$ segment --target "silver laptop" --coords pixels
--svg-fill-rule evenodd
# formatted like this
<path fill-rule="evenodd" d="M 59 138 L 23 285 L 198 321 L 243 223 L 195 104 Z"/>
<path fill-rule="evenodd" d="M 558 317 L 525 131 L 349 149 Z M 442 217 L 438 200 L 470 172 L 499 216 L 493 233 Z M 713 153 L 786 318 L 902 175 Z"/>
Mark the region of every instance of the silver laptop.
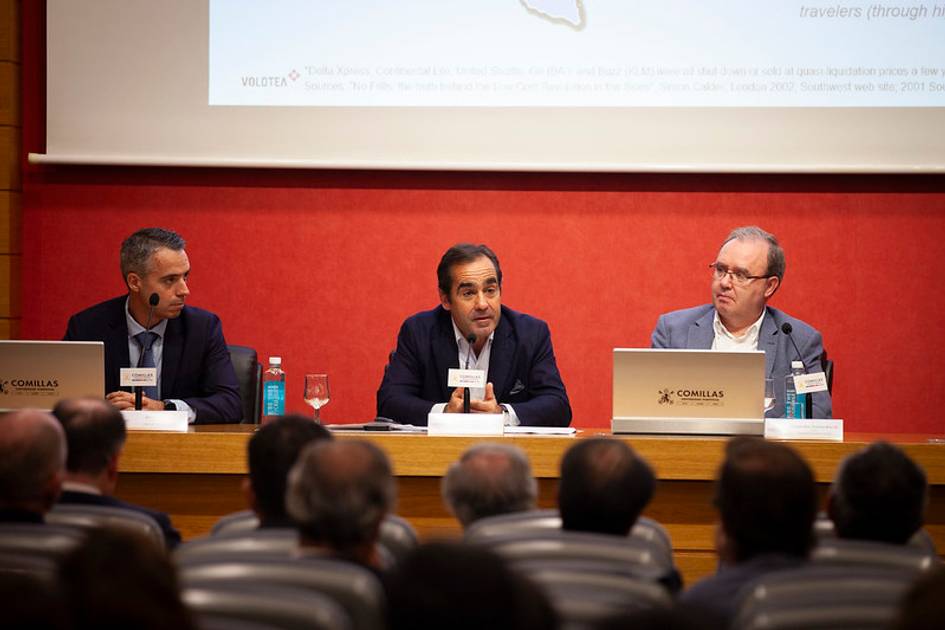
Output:
<path fill-rule="evenodd" d="M 104 397 L 104 344 L 99 342 L 33 341 L 11 340 L 0 340 L 0 411 L 25 408 L 52 409 L 60 399 L 87 396 Z"/>
<path fill-rule="evenodd" d="M 613 353 L 613 406 L 612 429 L 614 433 L 701 434 L 729 435 L 744 434 L 763 434 L 765 352 L 727 352 L 707 350 L 658 349 L 632 349 L 614 348 Z"/>

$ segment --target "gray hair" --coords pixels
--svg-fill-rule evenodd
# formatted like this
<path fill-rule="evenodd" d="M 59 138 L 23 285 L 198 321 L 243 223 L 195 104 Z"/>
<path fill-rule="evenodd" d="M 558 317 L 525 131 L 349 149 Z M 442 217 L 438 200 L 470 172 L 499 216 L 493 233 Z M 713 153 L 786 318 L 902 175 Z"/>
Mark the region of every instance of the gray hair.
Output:
<path fill-rule="evenodd" d="M 312 443 L 304 449 L 289 474 L 286 496 L 286 508 L 289 515 L 296 523 L 302 536 L 314 542 L 325 543 L 337 552 L 345 553 L 374 540 L 382 520 L 391 511 L 396 500 L 396 487 L 388 457 L 380 448 L 369 442 L 357 440 L 325 440 Z"/>
<path fill-rule="evenodd" d="M 503 444 L 481 443 L 468 448 L 458 461 L 450 465 L 442 482 L 441 491 L 444 502 L 464 527 L 481 518 L 534 509 L 537 497 L 537 483 L 534 477 L 526 454 L 518 447 Z"/>
<path fill-rule="evenodd" d="M 175 251 L 181 251 L 186 247 L 186 242 L 179 234 L 167 229 L 152 227 L 139 230 L 125 239 L 120 249 L 120 264 L 122 276 L 125 281 L 129 273 L 135 273 L 140 276 L 145 276 L 148 272 L 151 258 L 158 249 L 165 248 Z"/>
<path fill-rule="evenodd" d="M 764 241 L 769 245 L 765 276 L 776 276 L 780 282 L 784 275 L 786 265 L 784 252 L 775 236 L 757 226 L 744 226 L 733 229 L 723 242 L 722 246 L 733 240 L 746 241 Z"/>
<path fill-rule="evenodd" d="M 13 507 L 24 507 L 32 503 L 46 500 L 50 482 L 58 475 L 64 474 L 67 452 L 66 442 L 63 430 L 53 416 L 47 412 L 33 409 L 25 409 L 0 415 L 0 504 Z"/>

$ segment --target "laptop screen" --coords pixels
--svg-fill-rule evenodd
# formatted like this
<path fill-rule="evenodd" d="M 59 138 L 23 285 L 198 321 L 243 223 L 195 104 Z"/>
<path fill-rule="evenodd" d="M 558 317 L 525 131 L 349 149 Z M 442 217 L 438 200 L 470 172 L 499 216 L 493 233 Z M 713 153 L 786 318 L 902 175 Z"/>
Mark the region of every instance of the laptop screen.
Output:
<path fill-rule="evenodd" d="M 104 397 L 104 344 L 100 342 L 34 341 L 12 340 L 0 340 L 0 410 L 34 408 L 51 410 L 60 399 L 88 396 Z"/>

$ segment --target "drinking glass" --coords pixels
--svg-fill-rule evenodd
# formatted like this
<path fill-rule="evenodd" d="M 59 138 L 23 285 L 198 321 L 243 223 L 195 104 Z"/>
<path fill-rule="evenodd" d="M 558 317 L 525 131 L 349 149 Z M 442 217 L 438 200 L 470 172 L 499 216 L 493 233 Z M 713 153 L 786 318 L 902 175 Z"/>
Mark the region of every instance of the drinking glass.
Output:
<path fill-rule="evenodd" d="M 776 401 L 774 382 L 774 379 L 766 378 L 765 381 L 764 406 L 764 412 L 766 413 L 770 411 L 774 408 Z"/>
<path fill-rule="evenodd" d="M 320 409 L 329 403 L 330 398 L 328 374 L 306 374 L 304 386 L 304 401 L 313 407 L 314 411 L 314 420 L 320 424 L 320 417 L 319 413 Z"/>

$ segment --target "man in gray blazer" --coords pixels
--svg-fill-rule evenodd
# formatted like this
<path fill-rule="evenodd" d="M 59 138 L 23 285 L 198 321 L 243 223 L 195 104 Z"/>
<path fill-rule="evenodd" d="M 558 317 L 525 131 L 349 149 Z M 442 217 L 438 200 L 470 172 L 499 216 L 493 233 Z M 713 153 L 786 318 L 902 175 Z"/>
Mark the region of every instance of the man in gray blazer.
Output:
<path fill-rule="evenodd" d="M 823 349 L 821 334 L 806 323 L 769 306 L 767 302 L 781 285 L 785 268 L 784 253 L 775 236 L 755 226 L 734 229 L 723 242 L 715 262 L 710 265 L 712 281 L 712 303 L 661 315 L 652 334 L 652 347 L 727 350 L 761 350 L 765 352 L 766 376 L 775 380 L 777 397 L 774 408 L 767 413 L 767 417 L 784 417 L 783 381 L 791 371 L 791 361 L 801 359 L 807 372 L 820 372 Z M 830 418 L 833 411 L 829 392 L 812 393 L 813 418 Z"/>

